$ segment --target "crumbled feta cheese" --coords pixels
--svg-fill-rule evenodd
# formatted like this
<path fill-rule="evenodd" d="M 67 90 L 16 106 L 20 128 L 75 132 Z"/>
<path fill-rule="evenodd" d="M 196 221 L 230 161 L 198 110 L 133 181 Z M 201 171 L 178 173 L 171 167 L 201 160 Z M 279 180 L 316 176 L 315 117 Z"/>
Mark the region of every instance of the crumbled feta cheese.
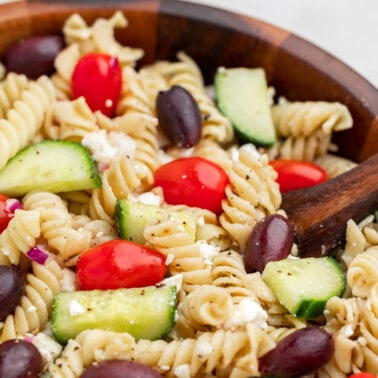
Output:
<path fill-rule="evenodd" d="M 257 326 L 264 329 L 267 325 L 266 321 L 268 318 L 268 314 L 254 299 L 246 298 L 239 303 L 234 306 L 229 318 L 225 323 L 224 326 L 227 329 L 231 329 L 240 327 L 247 323 L 253 323 Z"/>
<path fill-rule="evenodd" d="M 136 148 L 136 142 L 129 136 L 121 132 L 111 132 L 107 134 L 106 130 L 101 130 L 95 132 L 87 133 L 84 137 L 81 142 L 90 152 L 94 160 L 103 163 L 108 163 L 117 156 L 126 155 L 132 158 L 134 157 Z"/>
<path fill-rule="evenodd" d="M 84 309 L 81 305 L 77 300 L 71 300 L 69 304 L 69 311 L 71 316 L 79 315 L 80 314 L 84 313 Z"/>
<path fill-rule="evenodd" d="M 94 160 L 101 162 L 109 162 L 116 156 L 117 152 L 117 148 L 112 146 L 107 139 L 107 135 L 105 130 L 101 130 L 95 132 L 87 133 L 82 140 L 82 145 L 87 148 L 90 152 Z"/>
<path fill-rule="evenodd" d="M 136 141 L 128 135 L 124 133 L 120 132 L 117 132 L 111 131 L 108 136 L 108 140 L 111 145 L 117 149 L 117 156 L 124 155 L 126 155 L 132 158 L 135 156 L 135 153 L 137 145 Z"/>
<path fill-rule="evenodd" d="M 196 246 L 199 247 L 199 251 L 201 256 L 204 260 L 206 264 L 211 265 L 214 258 L 215 257 L 220 254 L 220 248 L 217 246 L 210 244 L 203 240 L 199 240 L 196 242 Z"/>
<path fill-rule="evenodd" d="M 62 271 L 62 277 L 60 283 L 60 284 L 62 291 L 67 291 L 69 292 L 76 291 L 78 287 L 77 286 L 77 281 L 75 271 L 74 273 L 71 269 L 65 268 Z"/>
<path fill-rule="evenodd" d="M 168 277 L 161 281 L 161 284 L 167 286 L 176 286 L 177 292 L 181 290 L 183 279 L 183 274 L 180 273 L 178 274 Z"/>
<path fill-rule="evenodd" d="M 177 366 L 174 371 L 174 373 L 177 378 L 190 378 L 190 368 L 188 364 L 182 364 L 184 365 Z"/>
<path fill-rule="evenodd" d="M 137 196 L 129 195 L 128 198 L 137 202 L 142 203 L 147 205 L 160 206 L 162 202 L 162 198 L 158 195 L 155 194 L 151 192 L 146 192 Z"/>
<path fill-rule="evenodd" d="M 39 350 L 45 363 L 48 364 L 54 361 L 60 354 L 62 350 L 62 346 L 51 337 L 50 337 L 44 333 L 40 332 L 34 337 L 32 342 Z"/>

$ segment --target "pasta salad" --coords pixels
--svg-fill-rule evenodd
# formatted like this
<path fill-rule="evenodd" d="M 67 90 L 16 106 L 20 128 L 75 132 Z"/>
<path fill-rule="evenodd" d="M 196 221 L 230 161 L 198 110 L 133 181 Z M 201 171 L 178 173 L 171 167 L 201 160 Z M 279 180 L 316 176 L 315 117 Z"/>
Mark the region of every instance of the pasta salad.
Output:
<path fill-rule="evenodd" d="M 378 373 L 377 321 L 378 317 L 378 228 L 374 213 L 358 225 L 351 219 L 346 226 L 346 246 L 333 257 L 300 258 L 292 226 L 281 208 L 281 192 L 321 183 L 354 167 L 356 163 L 338 156 L 331 136 L 354 125 L 346 105 L 321 101 L 291 102 L 275 96 L 274 88 L 268 87 L 263 69 L 218 67 L 213 89 L 205 86 L 199 65 L 186 53 L 179 50 L 176 61 L 160 61 L 140 67 L 143 50 L 121 45 L 114 36 L 114 29 L 127 27 L 127 18 L 118 11 L 109 19 L 98 18 L 91 26 L 77 13 L 65 20 L 62 37 L 36 38 L 6 53 L 0 87 L 0 284 L 5 294 L 1 300 L 0 373 L 10 371 L 8 355 L 19 356 L 19 376 L 72 377 L 128 376 L 159 377 L 251 377 L 266 376 L 336 378 L 364 372 Z M 47 41 L 54 46 L 49 62 L 20 68 L 16 55 Z M 238 103 L 235 96 L 257 99 L 245 113 L 245 102 Z"/>

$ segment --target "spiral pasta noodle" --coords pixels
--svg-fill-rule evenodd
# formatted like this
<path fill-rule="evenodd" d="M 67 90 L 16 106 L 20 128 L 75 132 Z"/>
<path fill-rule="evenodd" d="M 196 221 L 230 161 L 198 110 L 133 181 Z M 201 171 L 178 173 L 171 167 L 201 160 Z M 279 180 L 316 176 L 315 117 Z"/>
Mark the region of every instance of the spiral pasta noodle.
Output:
<path fill-rule="evenodd" d="M 378 352 L 378 331 L 378 283 L 375 283 L 372 287 L 363 310 L 363 318 L 360 325 L 361 335 L 363 339 L 362 351 L 363 355 L 363 365 L 362 369 L 366 369 L 367 371 L 376 372 L 378 371 L 378 362 L 377 358 Z"/>
<path fill-rule="evenodd" d="M 163 206 L 174 211 L 182 212 L 188 214 L 195 219 L 196 223 L 196 241 L 200 240 L 204 241 L 209 244 L 216 247 L 221 251 L 227 250 L 231 248 L 232 244 L 232 240 L 227 232 L 223 229 L 219 223 L 217 215 L 211 211 L 206 209 L 202 209 L 197 207 L 192 207 L 184 205 L 173 205 L 163 204 Z"/>
<path fill-rule="evenodd" d="M 83 229 L 74 229 L 72 216 L 68 211 L 66 206 L 62 199 L 57 195 L 49 192 L 34 191 L 27 194 L 23 200 L 24 209 L 36 211 L 40 214 L 41 222 L 41 233 L 47 243 L 57 255 L 60 262 L 65 265 L 74 265 L 76 260 L 79 255 L 90 247 L 91 233 Z"/>
<path fill-rule="evenodd" d="M 7 316 L 0 331 L 1 333 L 0 340 L 3 341 L 15 338 L 30 332 L 34 332 L 44 329 L 49 319 L 54 295 L 60 291 L 60 280 L 62 276 L 61 268 L 57 262 L 50 258 L 43 265 L 32 262 L 32 273 L 28 273 L 26 277 L 26 282 L 23 296 L 20 303 L 16 308 L 13 314 Z"/>
<path fill-rule="evenodd" d="M 6 118 L 0 119 L 0 148 L 2 152 L 0 158 L 0 168 L 4 167 L 9 158 L 13 157 L 20 149 L 26 146 L 42 126 L 43 120 L 46 112 L 48 108 L 55 99 L 55 91 L 50 79 L 42 75 L 37 81 L 31 81 L 27 89 L 22 92 L 20 99 L 15 101 L 12 108 L 7 113 Z"/>
<path fill-rule="evenodd" d="M 231 313 L 233 305 L 233 302 L 230 294 L 226 289 L 213 285 L 202 285 L 195 289 L 184 298 L 179 309 L 179 316 L 176 323 L 175 329 L 177 332 L 179 337 L 193 337 L 197 331 L 203 331 L 207 330 L 211 331 L 220 326 L 227 320 Z"/>
<path fill-rule="evenodd" d="M 376 247 L 371 247 L 362 253 L 358 254 L 349 265 L 347 273 L 347 280 L 350 287 L 353 295 L 357 297 L 365 298 L 369 295 L 371 288 L 378 280 L 378 246 L 374 246 Z"/>
<path fill-rule="evenodd" d="M 127 28 L 128 22 L 122 12 L 118 11 L 109 19 L 99 18 L 89 27 L 82 17 L 77 14 L 70 16 L 66 21 L 63 27 L 63 31 L 66 42 L 69 45 L 76 43 L 79 45 L 79 49 L 82 54 L 99 51 L 117 57 L 122 65 L 134 65 L 144 54 L 143 50 L 138 48 L 133 48 L 121 45 L 114 36 L 114 29 L 119 28 Z"/>
<path fill-rule="evenodd" d="M 352 127 L 353 120 L 347 107 L 340 103 L 333 103 L 321 101 L 308 101 L 304 102 L 289 102 L 273 105 L 272 110 L 273 121 L 278 135 L 283 137 L 296 136 L 308 136 L 312 134 L 317 130 L 321 130 L 323 134 L 328 135 L 335 131 L 340 131 Z"/>
<path fill-rule="evenodd" d="M 279 158 L 289 160 L 293 160 L 314 161 L 325 155 L 331 146 L 331 135 L 324 135 L 321 130 L 317 130 L 312 134 L 308 136 L 293 136 L 283 139 L 278 140 L 273 146 L 266 151 L 270 160 Z"/>
<path fill-rule="evenodd" d="M 49 110 L 44 123 L 44 133 L 51 139 L 61 139 L 81 142 L 85 135 L 91 132 L 95 132 L 100 130 L 96 122 L 96 118 L 83 97 L 81 97 L 73 101 L 57 101 L 53 103 Z"/>
<path fill-rule="evenodd" d="M 50 372 L 54 373 L 54 377 L 77 377 L 83 371 L 83 366 L 87 367 L 91 363 L 121 356 L 154 368 L 166 376 L 176 376 L 181 372 L 187 372 L 188 376 L 204 375 L 216 372 L 218 376 L 245 377 L 258 374 L 258 358 L 271 349 L 275 345 L 264 334 L 261 329 L 253 325 L 248 325 L 245 331 L 227 331 L 219 330 L 215 332 L 204 332 L 196 339 L 191 338 L 180 340 L 173 340 L 169 342 L 161 340 L 151 341 L 142 339 L 136 342 L 127 334 L 117 334 L 113 332 L 96 330 L 83 331 L 75 340 L 71 341 L 63 352 L 62 358 L 58 359 L 50 368 Z"/>
<path fill-rule="evenodd" d="M 210 266 L 201 255 L 201 249 L 200 245 L 194 243 L 193 239 L 185 230 L 182 224 L 171 218 L 167 212 L 163 212 L 163 219 L 150 219 L 147 223 L 143 234 L 148 245 L 167 256 L 173 256 L 173 260 L 169 265 L 169 270 L 172 275 L 183 274 L 182 290 L 186 293 L 191 292 L 200 285 L 211 284 L 210 271 Z"/>
<path fill-rule="evenodd" d="M 4 265 L 18 265 L 20 261 L 21 255 L 26 253 L 37 244 L 38 239 L 41 234 L 40 215 L 37 211 L 30 211 L 17 209 L 7 227 L 0 235 L 0 264 Z"/>
<path fill-rule="evenodd" d="M 226 189 L 226 198 L 222 204 L 223 212 L 220 216 L 220 222 L 223 227 L 233 238 L 238 243 L 240 248 L 244 248 L 247 238 L 255 224 L 264 217 L 277 211 L 281 203 L 281 196 L 276 179 L 277 175 L 273 168 L 268 164 L 268 157 L 265 155 L 257 155 L 247 144 L 239 149 L 239 160 L 234 162 L 232 171 L 229 173 L 230 183 Z"/>
<path fill-rule="evenodd" d="M 316 159 L 315 158 L 315 163 L 321 167 L 325 170 L 329 178 L 333 178 L 350 170 L 356 167 L 357 163 L 345 158 L 340 157 L 336 155 L 330 154 L 326 154 Z"/>
<path fill-rule="evenodd" d="M 7 113 L 9 109 L 11 109 L 15 101 L 21 98 L 22 92 L 28 88 L 29 82 L 26 76 L 21 74 L 11 72 L 6 75 L 4 79 L 0 81 L 0 118 L 5 118 Z"/>

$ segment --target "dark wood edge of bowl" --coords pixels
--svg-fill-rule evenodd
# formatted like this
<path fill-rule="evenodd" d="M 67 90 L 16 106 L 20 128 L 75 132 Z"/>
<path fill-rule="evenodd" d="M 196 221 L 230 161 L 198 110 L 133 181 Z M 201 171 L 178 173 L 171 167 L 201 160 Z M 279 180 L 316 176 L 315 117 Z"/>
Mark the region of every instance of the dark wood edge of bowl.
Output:
<path fill-rule="evenodd" d="M 212 7 L 178 0 L 87 0 L 67 0 L 63 1 L 37 0 L 0 4 L 0 24 L 5 21 L 9 24 L 22 18 L 26 25 L 15 38 L 19 38 L 22 33 L 29 35 L 38 32 L 41 27 L 41 21 L 48 22 L 51 30 L 60 30 L 62 15 L 80 12 L 89 21 L 101 15 L 108 16 L 116 10 L 137 14 L 141 12 L 148 13 L 148 21 L 143 25 L 147 30 L 158 31 L 153 38 L 146 41 L 139 28 L 137 33 L 128 36 L 135 45 L 140 45 L 152 52 L 146 56 L 146 61 L 162 58 L 173 58 L 172 53 L 180 49 L 185 49 L 199 64 L 207 80 L 211 82 L 218 61 L 227 66 L 247 65 L 264 67 L 270 84 L 274 86 L 279 94 L 284 94 L 288 99 L 338 101 L 345 104 L 350 108 L 355 124 L 352 129 L 338 134 L 335 139 L 340 148 L 341 154 L 357 161 L 361 161 L 378 152 L 378 90 L 364 78 L 334 56 L 302 38 L 278 27 L 254 18 Z M 0 43 L 0 51 L 5 48 Z M 30 15 L 34 17 L 32 22 Z"/>

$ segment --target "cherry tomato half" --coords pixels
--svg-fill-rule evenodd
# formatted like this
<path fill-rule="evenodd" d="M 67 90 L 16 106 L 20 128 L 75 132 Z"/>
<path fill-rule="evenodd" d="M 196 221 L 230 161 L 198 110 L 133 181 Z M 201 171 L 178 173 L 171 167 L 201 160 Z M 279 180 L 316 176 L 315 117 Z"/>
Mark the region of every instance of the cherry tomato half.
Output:
<path fill-rule="evenodd" d="M 348 376 L 350 377 L 348 378 L 375 378 L 378 377 L 374 374 L 370 373 L 356 373 Z"/>
<path fill-rule="evenodd" d="M 7 200 L 9 199 L 6 195 L 0 194 L 0 233 L 4 231 L 8 225 L 13 216 L 13 214 L 6 210 L 7 208 Z"/>
<path fill-rule="evenodd" d="M 106 242 L 92 248 L 81 255 L 77 263 L 77 277 L 79 288 L 83 290 L 101 289 L 99 290 L 139 287 L 154 285 L 159 282 L 165 277 L 167 270 L 166 259 L 164 255 L 156 251 L 139 244 L 130 241 L 115 239 Z"/>
<path fill-rule="evenodd" d="M 155 173 L 155 186 L 160 186 L 163 190 L 165 200 L 170 204 L 184 204 L 188 206 L 201 208 L 210 210 L 215 213 L 221 213 L 221 203 L 225 195 L 225 189 L 229 181 L 228 176 L 224 170 L 216 164 L 206 159 L 198 157 L 191 157 L 189 158 L 179 158 L 159 167 Z"/>
<path fill-rule="evenodd" d="M 122 71 L 118 59 L 107 54 L 101 53 L 89 53 L 82 57 L 75 66 L 71 81 L 73 98 L 84 97 L 89 107 L 94 111 L 98 110 L 109 117 L 113 114 L 118 103 L 121 92 L 122 82 Z"/>
<path fill-rule="evenodd" d="M 280 191 L 284 192 L 301 189 L 316 185 L 326 181 L 328 179 L 327 174 L 323 169 L 314 163 L 295 160 L 290 160 L 278 159 L 270 162 L 271 166 L 277 171 L 278 175 L 277 181 L 280 187 Z"/>

